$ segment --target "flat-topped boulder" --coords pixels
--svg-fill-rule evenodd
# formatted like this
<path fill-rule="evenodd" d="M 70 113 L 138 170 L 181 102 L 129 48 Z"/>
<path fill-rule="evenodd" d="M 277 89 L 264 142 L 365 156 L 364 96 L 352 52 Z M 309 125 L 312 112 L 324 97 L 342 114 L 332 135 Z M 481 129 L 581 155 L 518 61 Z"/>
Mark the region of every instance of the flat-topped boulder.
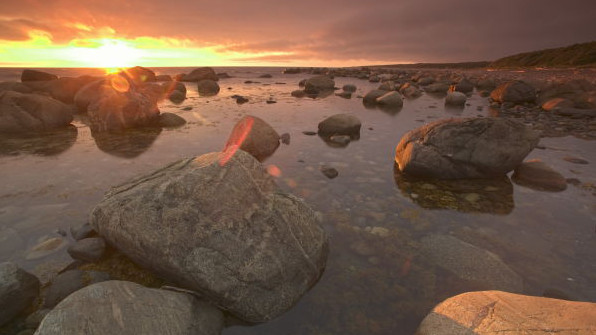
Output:
<path fill-rule="evenodd" d="M 88 286 L 75 292 L 62 301 L 45 316 L 35 334 L 40 335 L 72 335 L 84 333 L 89 334 L 111 334 L 134 335 L 140 334 L 205 335 L 217 335 L 221 333 L 224 318 L 222 312 L 188 293 L 159 289 L 147 288 L 134 283 L 122 281 L 108 281 Z"/>
<path fill-rule="evenodd" d="M 215 71 L 210 67 L 201 67 L 194 70 L 190 73 L 180 77 L 180 81 L 191 82 L 197 82 L 201 80 L 207 80 L 218 81 L 219 78 Z"/>
<path fill-rule="evenodd" d="M 528 127 L 516 121 L 498 118 L 466 118 L 462 119 L 447 119 L 434 122 L 410 131 L 403 136 L 396 148 L 395 160 L 400 170 L 405 173 L 425 177 L 430 177 L 442 179 L 487 178 L 502 176 L 518 166 L 539 141 L 539 135 Z"/>
<path fill-rule="evenodd" d="M 319 224 L 320 218 L 303 200 L 281 191 L 272 178 L 256 159 L 240 149 L 232 153 L 212 153 L 176 162 L 154 172 L 127 182 L 111 190 L 90 214 L 91 226 L 109 243 L 140 265 L 179 286 L 196 291 L 214 304 L 248 322 L 263 322 L 277 317 L 293 306 L 307 290 L 317 282 L 325 266 L 328 249 L 327 235 Z"/>
<path fill-rule="evenodd" d="M 500 85 L 495 89 L 491 92 L 490 97 L 493 101 L 501 103 L 509 103 L 516 104 L 531 103 L 536 100 L 536 91 L 533 87 L 526 83 L 522 81 L 511 81 Z"/>
<path fill-rule="evenodd" d="M 334 89 L 335 81 L 328 76 L 320 75 L 322 76 L 317 76 L 309 78 L 305 82 L 305 92 L 311 94 L 315 94 L 326 91 L 333 91 Z"/>
<path fill-rule="evenodd" d="M 549 334 L 596 334 L 596 304 L 588 302 L 576 302 L 539 297 L 528 296 L 498 291 L 480 291 L 464 293 L 448 299 L 436 306 L 424 319 L 417 330 L 416 335 L 450 335 L 526 334 L 530 335 Z"/>

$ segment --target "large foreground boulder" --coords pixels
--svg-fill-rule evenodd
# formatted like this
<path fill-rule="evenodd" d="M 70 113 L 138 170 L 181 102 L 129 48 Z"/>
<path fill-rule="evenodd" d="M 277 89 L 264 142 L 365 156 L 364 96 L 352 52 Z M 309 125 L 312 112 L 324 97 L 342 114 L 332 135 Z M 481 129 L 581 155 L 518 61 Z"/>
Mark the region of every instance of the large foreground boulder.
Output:
<path fill-rule="evenodd" d="M 223 327 L 223 316 L 221 312 L 208 304 L 187 293 L 170 291 L 161 289 L 150 289 L 134 283 L 119 281 L 108 281 L 89 286 L 70 295 L 45 316 L 35 334 L 41 335 L 100 334 L 111 334 L 134 335 L 140 334 L 203 335 L 219 335 Z"/>
<path fill-rule="evenodd" d="M 63 103 L 49 97 L 35 94 L 24 94 L 13 91 L 0 92 L 0 133 L 13 133 L 48 130 L 67 126 L 73 119 L 73 110 Z"/>
<path fill-rule="evenodd" d="M 233 129 L 225 147 L 230 148 L 233 146 L 249 153 L 260 161 L 262 161 L 273 154 L 280 145 L 280 135 L 267 123 L 263 120 L 255 116 L 247 115 L 237 122 Z"/>
<path fill-rule="evenodd" d="M 34 300 L 39 294 L 40 282 L 35 276 L 19 268 L 16 264 L 10 262 L 0 263 L 0 327 L 5 324 L 31 305 Z"/>
<path fill-rule="evenodd" d="M 317 282 L 325 266 L 328 249 L 327 236 L 319 224 L 318 215 L 300 199 L 282 192 L 271 177 L 256 159 L 241 149 L 230 155 L 223 153 L 212 153 L 174 163 L 150 174 L 130 181 L 111 190 L 91 213 L 90 220 L 95 230 L 111 244 L 137 263 L 153 271 L 159 276 L 188 289 L 196 290 L 213 303 L 246 321 L 261 322 L 275 318 L 293 306 L 306 291 Z"/>
<path fill-rule="evenodd" d="M 481 291 L 461 294 L 446 300 L 435 307 L 432 311 L 422 322 L 415 335 L 453 335 L 496 334 L 596 334 L 596 304 L 587 302 L 575 302 L 548 298 L 527 296 L 497 291 Z"/>
<path fill-rule="evenodd" d="M 522 124 L 512 120 L 496 118 L 469 118 L 467 119 L 449 119 L 437 121 L 413 130 L 403 136 L 396 148 L 395 160 L 402 172 L 414 175 L 443 179 L 486 178 L 501 176 L 509 172 L 519 165 L 531 150 L 537 145 L 539 138 L 538 134 Z"/>

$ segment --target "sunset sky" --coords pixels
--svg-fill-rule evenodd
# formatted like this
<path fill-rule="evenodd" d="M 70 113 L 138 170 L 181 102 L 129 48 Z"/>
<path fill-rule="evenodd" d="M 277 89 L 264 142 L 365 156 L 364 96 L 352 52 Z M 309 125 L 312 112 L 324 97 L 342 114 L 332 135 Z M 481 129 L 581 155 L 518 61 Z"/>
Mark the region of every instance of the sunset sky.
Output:
<path fill-rule="evenodd" d="M 135 0 L 131 1 L 115 0 L 88 1 L 84 0 L 0 0 L 0 67 L 110 67 L 140 65 L 145 66 L 252 66 L 256 65 L 287 66 L 342 66 L 421 62 L 448 62 L 492 60 L 511 54 L 596 40 L 596 0 L 508 0 L 494 1 L 472 0 L 322 0 L 285 1 L 281 0 L 238 0 L 218 1 L 190 0 Z"/>

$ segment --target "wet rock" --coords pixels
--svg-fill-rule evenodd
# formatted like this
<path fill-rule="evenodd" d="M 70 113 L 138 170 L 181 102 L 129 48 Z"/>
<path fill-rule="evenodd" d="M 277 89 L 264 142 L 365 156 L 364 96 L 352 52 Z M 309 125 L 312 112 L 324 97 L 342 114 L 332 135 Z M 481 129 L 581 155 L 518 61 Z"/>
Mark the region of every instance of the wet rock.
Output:
<path fill-rule="evenodd" d="M 303 90 L 295 90 L 291 92 L 291 96 L 299 98 L 306 96 L 306 92 Z"/>
<path fill-rule="evenodd" d="M 78 226 L 71 226 L 70 229 L 71 234 L 74 240 L 76 241 L 96 235 L 96 233 L 93 229 L 88 222 Z"/>
<path fill-rule="evenodd" d="M 332 116 L 331 116 L 319 123 L 318 128 L 318 133 L 325 136 L 338 135 L 348 135 L 352 136 L 359 135 L 360 130 L 361 126 L 361 121 L 354 116 L 347 114 L 337 114 Z"/>
<path fill-rule="evenodd" d="M 335 168 L 325 165 L 324 165 L 320 167 L 320 170 L 327 178 L 332 179 L 337 177 L 339 173 L 338 172 Z"/>
<path fill-rule="evenodd" d="M 236 99 L 236 103 L 239 104 L 243 104 L 249 101 L 249 99 L 242 96 L 238 96 Z"/>
<path fill-rule="evenodd" d="M 423 94 L 422 91 L 417 88 L 413 86 L 409 86 L 399 91 L 407 98 L 415 98 L 419 97 Z"/>
<path fill-rule="evenodd" d="M 468 80 L 469 79 L 463 78 L 459 83 L 455 85 L 454 89 L 456 92 L 460 92 L 466 94 L 473 92 L 474 88 L 474 87 L 473 83 Z"/>
<path fill-rule="evenodd" d="M 101 259 L 104 254 L 106 247 L 105 241 L 99 237 L 95 237 L 93 238 L 87 238 L 79 240 L 68 248 L 67 251 L 73 259 L 88 262 L 93 262 Z"/>
<path fill-rule="evenodd" d="M 12 91 L 0 92 L 0 133 L 19 133 L 31 131 L 39 131 L 48 130 L 65 127 L 73 120 L 73 110 L 63 103 L 54 99 L 45 96 L 34 94 L 25 94 Z"/>
<path fill-rule="evenodd" d="M 207 79 L 203 79 L 203 80 L 198 81 L 197 86 L 198 91 L 200 96 L 211 96 L 215 95 L 219 93 L 220 89 L 219 85 L 215 81 Z"/>
<path fill-rule="evenodd" d="M 418 80 L 417 83 L 422 86 L 426 86 L 434 83 L 435 82 L 434 78 L 430 77 L 423 77 Z"/>
<path fill-rule="evenodd" d="M 28 328 L 33 329 L 33 331 L 38 328 L 39 325 L 43 319 L 50 311 L 50 309 L 39 309 L 33 313 L 28 316 L 25 321 L 25 326 Z"/>
<path fill-rule="evenodd" d="M 461 294 L 446 300 L 435 307 L 425 318 L 420 325 L 416 333 L 418 335 L 486 334 L 510 333 L 515 334 L 545 334 L 553 332 L 567 332 L 579 334 L 592 334 L 596 329 L 596 304 L 588 302 L 572 302 L 547 298 L 521 295 L 497 291 L 481 291 Z"/>
<path fill-rule="evenodd" d="M 451 119 L 434 122 L 411 131 L 404 135 L 397 146 L 395 158 L 400 170 L 407 174 L 432 177 L 442 179 L 477 178 L 487 178 L 504 175 L 519 165 L 530 151 L 538 144 L 539 135 L 522 124 L 512 120 L 495 118 L 469 118 L 467 119 Z"/>
<path fill-rule="evenodd" d="M 309 94 L 316 94 L 321 92 L 330 91 L 334 91 L 335 81 L 327 76 L 316 76 L 306 80 L 305 85 L 305 92 Z"/>
<path fill-rule="evenodd" d="M 563 157 L 563 161 L 564 160 L 571 163 L 575 164 L 586 165 L 590 163 L 586 160 L 581 158 L 570 156 L 567 156 Z"/>
<path fill-rule="evenodd" d="M 382 90 L 370 90 L 363 98 L 363 104 L 368 105 L 374 105 L 377 103 L 377 99 L 382 96 L 389 92 Z"/>
<path fill-rule="evenodd" d="M 546 111 L 552 111 L 556 109 L 567 108 L 572 108 L 574 103 L 569 100 L 562 98 L 552 98 L 541 105 L 542 109 Z"/>
<path fill-rule="evenodd" d="M 424 91 L 430 93 L 441 94 L 446 94 L 450 87 L 450 83 L 435 83 L 424 87 Z"/>
<path fill-rule="evenodd" d="M 581 109 L 592 109 L 596 108 L 596 104 L 591 100 L 591 96 L 596 89 L 596 86 L 585 79 L 576 79 L 563 82 L 556 82 L 546 86 L 538 94 L 537 102 L 542 105 L 548 101 L 556 98 L 563 99 L 571 103 L 569 107 Z"/>
<path fill-rule="evenodd" d="M 535 102 L 536 98 L 536 91 L 533 87 L 526 83 L 522 81 L 512 81 L 514 82 L 509 82 L 499 85 L 496 89 L 491 92 L 490 98 L 494 101 L 501 103 L 509 103 L 516 104 L 531 103 Z"/>
<path fill-rule="evenodd" d="M 148 150 L 155 141 L 162 131 L 162 127 L 156 127 L 153 122 L 150 127 L 146 127 L 134 129 L 130 129 L 114 132 L 110 132 L 96 131 L 92 130 L 91 134 L 98 148 L 104 152 L 117 157 L 128 158 L 133 158 L 138 156 Z"/>
<path fill-rule="evenodd" d="M 270 78 L 274 77 L 270 74 L 263 74 L 258 77 L 259 78 Z"/>
<path fill-rule="evenodd" d="M 344 147 L 348 145 L 351 141 L 351 136 L 347 135 L 333 135 L 327 138 L 328 142 L 339 145 L 339 146 Z"/>
<path fill-rule="evenodd" d="M 351 99 L 352 95 L 352 93 L 350 92 L 342 91 L 344 92 L 335 93 L 335 95 L 345 99 Z"/>
<path fill-rule="evenodd" d="M 304 135 L 311 136 L 317 135 L 317 132 L 311 131 L 304 131 L 302 132 Z"/>
<path fill-rule="evenodd" d="M 20 82 L 14 82 L 7 81 L 3 82 L 0 82 L 0 92 L 5 91 L 13 91 L 21 93 L 32 93 L 32 89 L 28 86 L 27 85 Z"/>
<path fill-rule="evenodd" d="M 4 325 L 15 317 L 32 304 L 39 294 L 40 282 L 35 276 L 19 268 L 16 264 L 9 262 L 0 263 L 0 326 Z"/>
<path fill-rule="evenodd" d="M 357 87 L 355 85 L 351 84 L 345 84 L 347 85 L 343 85 L 342 89 L 345 93 L 346 92 L 352 93 L 356 91 Z"/>
<path fill-rule="evenodd" d="M 119 131 L 125 129 L 150 125 L 157 122 L 160 112 L 157 106 L 157 101 L 152 97 L 146 94 L 130 90 L 122 92 L 109 86 L 104 86 L 100 97 L 90 103 L 87 109 L 91 128 L 93 132 L 102 132 Z"/>
<path fill-rule="evenodd" d="M 177 115 L 173 113 L 162 113 L 159 115 L 159 119 L 158 123 L 161 127 L 170 128 L 175 128 L 180 127 L 186 124 L 186 120 L 178 115 Z"/>
<path fill-rule="evenodd" d="M 281 72 L 284 74 L 297 74 L 302 72 L 300 68 L 287 68 Z"/>
<path fill-rule="evenodd" d="M 510 268 L 495 254 L 491 252 L 460 240 L 452 236 L 446 235 L 429 235 L 421 240 L 422 251 L 426 255 L 438 266 L 452 273 L 461 279 L 473 281 L 488 289 L 504 290 L 510 292 L 523 292 L 523 279 Z"/>
<path fill-rule="evenodd" d="M 466 102 L 467 98 L 465 94 L 460 92 L 449 92 L 446 97 L 445 100 L 445 106 L 454 107 L 464 107 Z"/>
<path fill-rule="evenodd" d="M 219 78 L 213 69 L 209 67 L 202 67 L 194 70 L 189 74 L 184 75 L 179 81 L 192 82 L 197 82 L 203 80 L 219 81 Z"/>
<path fill-rule="evenodd" d="M 45 81 L 54 80 L 58 79 L 58 76 L 45 72 L 36 70 L 26 69 L 22 71 L 21 78 L 21 82 L 41 81 Z"/>
<path fill-rule="evenodd" d="M 479 80 L 476 84 L 476 88 L 480 91 L 491 91 L 495 89 L 497 85 L 496 81 L 494 79 L 490 78 L 486 78 Z"/>
<path fill-rule="evenodd" d="M 402 100 L 401 94 L 395 91 L 391 91 L 384 94 L 376 99 L 376 103 L 381 106 L 396 108 L 400 108 L 403 107 L 403 98 Z"/>
<path fill-rule="evenodd" d="M 567 108 L 557 108 L 553 110 L 553 114 L 564 116 L 568 116 L 574 118 L 582 118 L 587 117 L 592 118 L 596 117 L 596 109 L 587 109 Z"/>
<path fill-rule="evenodd" d="M 128 79 L 135 84 L 138 85 L 148 82 L 156 82 L 156 77 L 155 73 L 151 70 L 147 68 L 139 66 L 134 66 L 136 67 L 128 68 L 118 73 L 120 75 Z"/>
<path fill-rule="evenodd" d="M 25 257 L 28 260 L 32 260 L 42 258 L 47 256 L 63 248 L 66 244 L 66 240 L 60 237 L 56 237 L 54 238 L 49 238 L 42 241 L 30 249 Z"/>
<path fill-rule="evenodd" d="M 289 145 L 290 143 L 290 135 L 289 133 L 285 133 L 281 135 L 280 136 L 281 142 L 284 144 Z"/>
<path fill-rule="evenodd" d="M 103 96 L 104 92 L 112 89 L 109 83 L 110 79 L 101 79 L 89 83 L 80 88 L 77 92 L 74 97 L 74 103 L 78 112 L 81 113 L 86 113 L 89 105 L 93 102 L 98 100 Z"/>
<path fill-rule="evenodd" d="M 213 307 L 189 294 L 167 290 L 146 288 L 134 283 L 119 281 L 109 281 L 89 286 L 70 295 L 52 310 L 43 320 L 35 335 L 68 335 L 80 334 L 83 329 L 90 334 L 120 334 L 125 335 L 148 334 L 161 334 L 184 335 L 196 334 L 203 335 L 215 335 L 220 334 L 223 327 L 223 316 L 221 312 Z"/>
<path fill-rule="evenodd" d="M 240 149 L 247 152 L 260 161 L 262 161 L 273 154 L 280 145 L 280 136 L 270 125 L 263 120 L 255 116 L 247 115 L 236 123 L 226 144 L 224 151 Z"/>
<path fill-rule="evenodd" d="M 91 284 L 109 280 L 110 279 L 108 274 L 101 272 L 75 270 L 70 270 L 62 273 L 55 277 L 44 291 L 43 298 L 43 307 L 48 308 L 52 308 L 58 304 L 61 301 L 72 293 L 79 290 L 84 287 Z"/>
<path fill-rule="evenodd" d="M 175 90 L 168 94 L 168 97 L 170 101 L 177 104 L 182 103 L 186 98 L 186 94 L 183 92 Z"/>
<path fill-rule="evenodd" d="M 233 77 L 228 74 L 224 72 L 225 73 L 217 73 L 218 78 L 221 79 L 228 79 Z"/>
<path fill-rule="evenodd" d="M 564 191 L 567 187 L 566 179 L 561 174 L 554 170 L 543 162 L 539 160 L 530 160 L 523 163 L 516 167 L 512 179 L 515 183 L 524 186 L 534 189 L 548 191 Z"/>
<path fill-rule="evenodd" d="M 266 100 L 267 105 L 268 104 L 273 104 L 278 102 L 274 99 L 272 98 L 268 98 L 270 99 Z"/>
<path fill-rule="evenodd" d="M 91 223 L 107 241 L 137 263 L 151 270 L 159 276 L 185 288 L 198 291 L 212 302 L 240 318 L 252 322 L 263 322 L 278 316 L 293 306 L 308 289 L 316 283 L 325 266 L 328 248 L 326 233 L 319 225 L 316 213 L 296 197 L 283 193 L 263 167 L 248 153 L 238 149 L 232 157 L 221 153 L 213 153 L 173 163 L 146 176 L 139 177 L 111 190 L 91 214 Z"/>

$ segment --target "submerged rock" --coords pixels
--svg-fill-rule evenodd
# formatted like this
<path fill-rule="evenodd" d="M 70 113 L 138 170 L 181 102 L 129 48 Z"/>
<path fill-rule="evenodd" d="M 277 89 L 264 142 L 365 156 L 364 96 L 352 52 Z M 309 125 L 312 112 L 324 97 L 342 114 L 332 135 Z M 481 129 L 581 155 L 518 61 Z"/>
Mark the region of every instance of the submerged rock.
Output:
<path fill-rule="evenodd" d="M 223 327 L 223 316 L 221 312 L 204 302 L 187 293 L 158 289 L 147 288 L 137 284 L 123 281 L 109 281 L 89 286 L 76 292 L 69 296 L 54 308 L 42 321 L 35 335 L 67 335 L 81 334 L 82 329 L 87 334 L 111 334 L 134 335 L 140 334 L 203 335 L 219 335 Z"/>
<path fill-rule="evenodd" d="M 473 281 L 487 289 L 504 290 L 510 292 L 523 292 L 523 279 L 504 263 L 496 254 L 468 243 L 460 240 L 455 237 L 447 235 L 429 235 L 421 240 L 422 250 L 436 265 L 452 273 L 461 279 Z"/>
<path fill-rule="evenodd" d="M 324 269 L 328 250 L 327 238 L 315 212 L 300 199 L 282 192 L 259 162 L 246 152 L 238 149 L 232 156 L 227 153 L 212 153 L 176 162 L 150 174 L 130 181 L 111 190 L 91 214 L 91 224 L 112 245 L 134 261 L 173 283 L 199 292 L 210 301 L 240 318 L 250 322 L 262 322 L 275 318 L 293 306 L 308 289 L 316 283 Z"/>
<path fill-rule="evenodd" d="M 249 153 L 260 161 L 262 161 L 273 154 L 280 145 L 280 135 L 267 123 L 263 120 L 255 116 L 247 115 L 237 122 L 232 131 L 223 151 L 240 149 Z"/>
<path fill-rule="evenodd" d="M 546 191 L 564 191 L 567 187 L 567 183 L 565 178 L 561 174 L 554 170 L 543 162 L 539 160 L 532 160 L 521 163 L 516 169 L 512 176 L 512 180 L 517 184 L 534 189 Z"/>
<path fill-rule="evenodd" d="M 425 318 L 420 325 L 416 333 L 418 335 L 487 334 L 498 334 L 502 333 L 519 334 L 547 334 L 551 333 L 592 334 L 596 332 L 596 304 L 588 302 L 575 302 L 539 297 L 535 297 L 496 291 L 481 291 L 464 293 L 448 299 L 436 306 Z"/>
<path fill-rule="evenodd" d="M 519 165 L 531 150 L 538 144 L 539 135 L 522 124 L 512 120 L 495 118 L 469 118 L 467 119 L 447 119 L 431 123 L 411 131 L 403 136 L 396 148 L 395 160 L 402 172 L 409 174 L 444 179 L 477 178 L 488 178 L 504 175 Z"/>
<path fill-rule="evenodd" d="M 343 85 L 342 90 L 346 92 L 353 93 L 356 91 L 357 87 L 355 85 L 351 84 L 345 84 L 347 85 Z"/>
<path fill-rule="evenodd" d="M 12 91 L 4 91 L 0 93 L 0 133 L 18 133 L 30 131 L 38 131 L 49 130 L 64 127 L 70 124 L 73 119 L 73 110 L 63 103 L 54 99 L 45 96 L 34 94 L 25 94 Z"/>
<path fill-rule="evenodd" d="M 449 92 L 446 97 L 445 100 L 445 106 L 452 107 L 464 107 L 466 102 L 467 98 L 465 94 L 460 92 Z"/>
<path fill-rule="evenodd" d="M 361 121 L 353 115 L 345 114 L 336 114 L 320 122 L 318 126 L 319 134 L 324 136 L 341 135 L 359 136 L 361 125 Z"/>
<path fill-rule="evenodd" d="M 0 263 L 0 327 L 11 320 L 32 304 L 39 294 L 40 282 L 35 276 L 19 268 L 16 264 L 9 262 Z"/>
<path fill-rule="evenodd" d="M 375 105 L 377 102 L 377 98 L 381 97 L 387 93 L 387 91 L 381 90 L 376 90 L 376 89 L 368 92 L 363 98 L 363 104 L 368 105 Z"/>

